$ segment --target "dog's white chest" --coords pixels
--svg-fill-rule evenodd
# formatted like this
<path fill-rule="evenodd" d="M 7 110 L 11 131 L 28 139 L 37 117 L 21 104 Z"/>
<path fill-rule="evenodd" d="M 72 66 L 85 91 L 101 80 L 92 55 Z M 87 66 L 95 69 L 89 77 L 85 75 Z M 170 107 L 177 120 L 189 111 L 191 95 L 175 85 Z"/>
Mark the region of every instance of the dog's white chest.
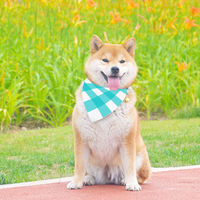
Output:
<path fill-rule="evenodd" d="M 123 102 L 114 112 L 102 119 L 96 122 L 91 122 L 88 117 L 83 101 L 77 102 L 77 107 L 82 116 L 76 122 L 77 127 L 81 134 L 82 139 L 89 147 L 93 156 L 103 162 L 109 163 L 112 159 L 117 153 L 121 142 L 126 137 L 130 130 L 133 124 L 133 122 L 128 114 L 130 110 L 130 106 L 133 107 L 127 103 Z"/>

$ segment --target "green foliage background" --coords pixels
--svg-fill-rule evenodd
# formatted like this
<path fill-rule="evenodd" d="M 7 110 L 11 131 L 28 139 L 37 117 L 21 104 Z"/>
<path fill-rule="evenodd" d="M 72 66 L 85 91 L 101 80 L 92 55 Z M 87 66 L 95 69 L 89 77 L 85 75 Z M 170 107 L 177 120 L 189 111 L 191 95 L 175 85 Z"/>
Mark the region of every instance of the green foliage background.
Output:
<path fill-rule="evenodd" d="M 75 103 L 74 92 L 85 77 L 83 70 L 84 64 L 89 55 L 89 43 L 93 34 L 99 35 L 105 43 L 105 32 L 110 43 L 121 43 L 133 35 L 136 39 L 137 45 L 135 59 L 139 67 L 139 73 L 136 81 L 133 86 L 138 96 L 137 108 L 149 117 L 154 113 L 163 114 L 173 118 L 177 110 L 182 113 L 181 117 L 188 116 L 200 116 L 200 72 L 199 68 L 200 58 L 200 36 L 199 32 L 200 16 L 198 12 L 200 2 L 194 0 L 181 2 L 173 0 L 169 1 L 164 0 L 160 1 L 135 1 L 135 7 L 126 1 L 95 1 L 94 6 L 90 6 L 88 1 L 56 0 L 52 1 L 42 0 L 16 0 L 12 1 L 2 0 L 0 4 L 0 36 L 1 40 L 0 49 L 0 115 L 1 131 L 11 123 L 18 125 L 25 121 L 32 119 L 37 119 L 53 126 L 63 125 L 71 114 Z M 122 21 L 115 23 L 112 14 L 117 15 Z M 190 28 L 185 19 L 194 20 Z M 187 67 L 183 70 L 179 67 L 184 61 Z M 191 11 L 197 9 L 196 14 Z"/>

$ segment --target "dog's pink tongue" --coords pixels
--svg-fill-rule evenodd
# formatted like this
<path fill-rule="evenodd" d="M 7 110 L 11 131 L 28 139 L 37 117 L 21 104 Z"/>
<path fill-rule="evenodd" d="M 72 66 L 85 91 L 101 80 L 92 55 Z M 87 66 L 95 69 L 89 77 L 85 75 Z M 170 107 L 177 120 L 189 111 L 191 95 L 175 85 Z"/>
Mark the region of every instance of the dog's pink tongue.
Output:
<path fill-rule="evenodd" d="M 120 84 L 120 82 L 119 77 L 108 77 L 108 81 L 109 89 L 112 90 L 117 90 L 119 88 Z"/>

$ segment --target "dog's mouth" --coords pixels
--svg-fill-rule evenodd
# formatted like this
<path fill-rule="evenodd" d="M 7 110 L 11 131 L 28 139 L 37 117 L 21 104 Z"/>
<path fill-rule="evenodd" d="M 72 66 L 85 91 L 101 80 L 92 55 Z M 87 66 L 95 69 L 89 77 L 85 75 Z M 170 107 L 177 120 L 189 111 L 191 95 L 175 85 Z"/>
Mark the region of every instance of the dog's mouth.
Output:
<path fill-rule="evenodd" d="M 111 90 L 115 90 L 119 89 L 120 83 L 121 78 L 123 77 L 125 73 L 121 76 L 113 75 L 115 76 L 106 76 L 101 70 L 101 74 L 102 74 L 104 78 L 107 82 L 109 86 L 110 91 Z"/>

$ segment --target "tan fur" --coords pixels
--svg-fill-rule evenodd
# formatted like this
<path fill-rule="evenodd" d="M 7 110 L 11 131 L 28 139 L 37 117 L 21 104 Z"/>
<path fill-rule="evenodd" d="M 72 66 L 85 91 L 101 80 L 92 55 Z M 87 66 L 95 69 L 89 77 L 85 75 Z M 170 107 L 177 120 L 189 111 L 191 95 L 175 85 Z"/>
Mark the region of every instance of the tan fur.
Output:
<path fill-rule="evenodd" d="M 133 58 L 134 56 L 136 44 L 134 38 L 129 39 L 125 44 L 121 45 L 104 44 L 99 38 L 98 36 L 93 36 L 90 45 L 91 49 L 90 50 L 91 55 L 85 66 L 85 74 L 90 81 L 101 86 L 108 87 L 108 84 L 101 74 L 102 70 L 106 76 L 110 76 L 110 70 L 112 66 L 116 66 L 120 68 L 119 76 L 122 76 L 120 83 L 120 88 L 125 88 L 129 87 L 127 95 L 129 102 L 123 102 L 114 112 L 102 119 L 93 123 L 89 120 L 82 98 L 82 93 L 81 93 L 83 84 L 79 87 L 76 93 L 76 105 L 73 112 L 73 126 L 75 137 L 75 173 L 74 180 L 66 186 L 69 189 L 77 189 L 81 188 L 83 184 L 87 185 L 100 184 L 106 184 L 111 183 L 125 185 L 127 190 L 133 190 L 137 191 L 142 189 L 137 182 L 142 183 L 149 178 L 151 171 L 151 167 L 145 145 L 141 135 L 140 134 L 140 124 L 138 114 L 135 106 L 136 100 L 136 96 L 131 86 L 135 79 L 137 74 L 137 66 Z M 105 58 L 109 60 L 109 64 L 101 61 Z M 118 61 L 125 60 L 126 62 L 122 64 Z"/>

